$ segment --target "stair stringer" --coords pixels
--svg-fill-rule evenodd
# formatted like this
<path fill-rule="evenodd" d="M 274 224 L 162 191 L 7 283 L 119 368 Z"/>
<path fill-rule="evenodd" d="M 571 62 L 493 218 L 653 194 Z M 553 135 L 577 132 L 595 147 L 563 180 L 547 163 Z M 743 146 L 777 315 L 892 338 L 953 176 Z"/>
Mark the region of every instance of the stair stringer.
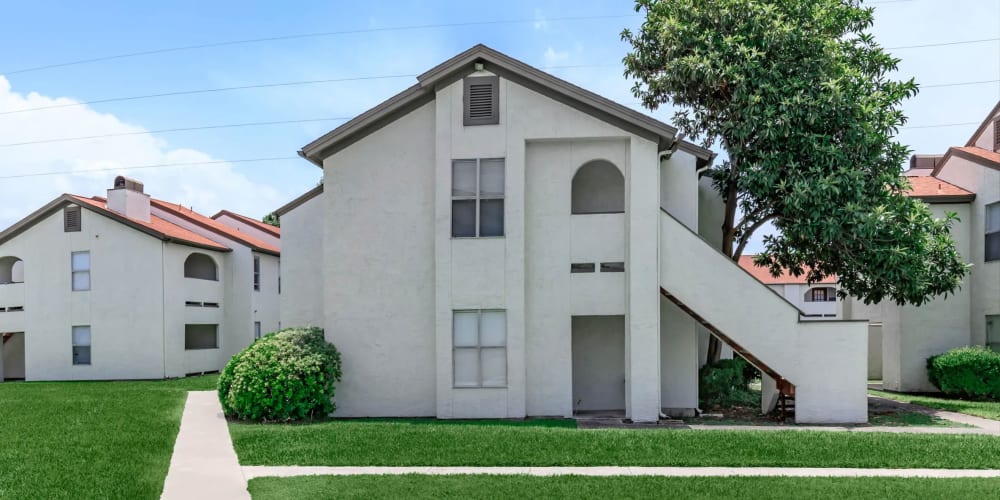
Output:
<path fill-rule="evenodd" d="M 764 372 L 794 385 L 796 423 L 867 423 L 867 321 L 801 321 L 799 310 L 780 295 L 764 285 L 665 211 L 661 211 L 660 238 L 660 274 L 661 294 L 688 311 L 693 318 L 739 351 L 747 353 L 748 359 Z"/>

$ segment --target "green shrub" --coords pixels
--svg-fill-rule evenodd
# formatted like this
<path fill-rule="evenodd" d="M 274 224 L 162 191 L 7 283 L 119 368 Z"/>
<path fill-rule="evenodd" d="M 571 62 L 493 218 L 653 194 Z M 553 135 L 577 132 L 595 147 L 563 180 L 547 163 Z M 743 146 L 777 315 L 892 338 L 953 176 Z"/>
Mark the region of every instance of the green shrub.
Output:
<path fill-rule="evenodd" d="M 255 421 L 284 421 L 323 418 L 334 410 L 334 385 L 341 377 L 341 356 L 333 345 L 325 341 L 323 330 L 319 328 L 291 328 L 268 334 L 233 357 L 220 375 L 218 387 L 219 398 L 226 416 Z"/>
<path fill-rule="evenodd" d="M 1000 400 L 1000 354 L 978 346 L 954 349 L 942 354 L 930 357 L 927 361 L 928 376 L 931 383 L 944 393 L 949 395 L 973 399 L 987 399 Z"/>
<path fill-rule="evenodd" d="M 748 374 L 757 373 L 746 369 L 749 363 L 738 357 L 730 360 L 721 360 L 714 364 L 703 366 L 699 373 L 699 400 L 702 408 L 742 406 L 752 406 L 760 404 L 760 394 L 749 389 Z"/>

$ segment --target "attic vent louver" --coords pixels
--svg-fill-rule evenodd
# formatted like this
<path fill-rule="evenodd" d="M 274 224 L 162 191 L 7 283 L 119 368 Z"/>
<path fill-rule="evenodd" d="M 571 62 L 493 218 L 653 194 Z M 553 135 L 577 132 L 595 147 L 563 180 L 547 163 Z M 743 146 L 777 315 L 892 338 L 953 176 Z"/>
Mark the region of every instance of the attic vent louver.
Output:
<path fill-rule="evenodd" d="M 77 206 L 69 206 L 64 209 L 64 232 L 80 232 L 82 226 L 81 207 Z"/>
<path fill-rule="evenodd" d="M 499 78 L 495 76 L 484 76 L 480 77 L 467 77 L 464 81 L 464 126 L 499 124 L 499 99 L 498 84 Z"/>

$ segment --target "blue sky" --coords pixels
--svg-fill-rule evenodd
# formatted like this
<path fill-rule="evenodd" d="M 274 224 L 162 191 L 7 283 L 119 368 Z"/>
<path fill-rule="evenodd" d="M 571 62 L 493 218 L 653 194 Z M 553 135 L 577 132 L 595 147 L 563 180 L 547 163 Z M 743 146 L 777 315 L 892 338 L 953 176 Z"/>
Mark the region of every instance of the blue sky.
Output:
<path fill-rule="evenodd" d="M 233 123 L 354 116 L 415 82 L 413 76 L 477 43 L 484 43 L 538 67 L 551 67 L 554 74 L 627 105 L 637 107 L 619 63 L 627 48 L 619 39 L 620 30 L 641 23 L 630 2 L 522 1 L 488 3 L 452 2 L 193 2 L 33 2 L 7 3 L 0 30 L 0 113 L 73 99 L 79 101 L 176 91 L 304 80 L 396 75 L 403 77 L 147 99 L 0 115 L 0 143 Z M 114 169 L 131 165 L 291 156 L 303 145 L 343 121 L 334 121 L 160 134 L 0 148 L 0 191 L 8 203 L 0 204 L 0 227 L 5 227 L 61 193 L 101 194 L 117 171 L 10 179 L 3 176 L 73 170 Z M 272 162 L 137 170 L 125 172 L 147 183 L 147 192 L 209 213 L 226 207 L 258 218 L 317 183 L 321 171 L 301 159 Z M 905 106 L 912 126 L 979 122 L 1000 97 L 1000 41 L 893 50 L 902 60 L 899 74 L 927 85 L 980 81 L 991 83 L 925 89 Z M 946 3 L 933 0 L 870 2 L 878 8 L 874 35 L 886 47 L 1000 38 L 1000 0 L 960 0 Z M 144 50 L 272 36 L 350 30 L 377 30 L 360 33 L 304 38 L 165 53 L 23 72 L 19 69 Z M 963 144 L 976 125 L 903 129 L 900 140 L 919 152 L 942 152 L 950 145 Z M 398 30 L 392 27 L 508 20 L 520 22 Z M 669 122 L 668 111 L 653 114 Z M 604 16 L 600 19 L 558 19 Z"/>

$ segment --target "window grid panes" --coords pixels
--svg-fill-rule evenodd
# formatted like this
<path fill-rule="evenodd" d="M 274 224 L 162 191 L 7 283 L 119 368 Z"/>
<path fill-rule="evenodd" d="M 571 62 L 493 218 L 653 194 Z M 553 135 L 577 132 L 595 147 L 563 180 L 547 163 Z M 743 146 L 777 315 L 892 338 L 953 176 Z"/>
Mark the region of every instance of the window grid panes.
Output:
<path fill-rule="evenodd" d="M 1000 203 L 995 203 L 986 206 L 985 244 L 984 253 L 984 261 L 990 261 L 1000 260 Z"/>
<path fill-rule="evenodd" d="M 254 256 L 253 261 L 253 289 L 256 291 L 260 291 L 261 277 L 261 264 L 259 256 Z"/>
<path fill-rule="evenodd" d="M 72 365 L 91 365 L 91 331 L 90 326 L 72 326 Z"/>
<path fill-rule="evenodd" d="M 452 169 L 452 236 L 458 238 L 485 237 L 495 237 L 504 236 L 505 161 L 502 157 L 490 159 L 463 159 L 453 160 Z"/>
<path fill-rule="evenodd" d="M 90 290 L 91 285 L 90 280 L 90 256 L 88 251 L 82 252 L 73 252 L 71 255 L 72 291 L 85 291 Z"/>
<path fill-rule="evenodd" d="M 468 310 L 454 311 L 453 320 L 453 385 L 457 388 L 467 388 L 488 387 L 501 388 L 507 386 L 506 322 L 505 310 Z"/>

